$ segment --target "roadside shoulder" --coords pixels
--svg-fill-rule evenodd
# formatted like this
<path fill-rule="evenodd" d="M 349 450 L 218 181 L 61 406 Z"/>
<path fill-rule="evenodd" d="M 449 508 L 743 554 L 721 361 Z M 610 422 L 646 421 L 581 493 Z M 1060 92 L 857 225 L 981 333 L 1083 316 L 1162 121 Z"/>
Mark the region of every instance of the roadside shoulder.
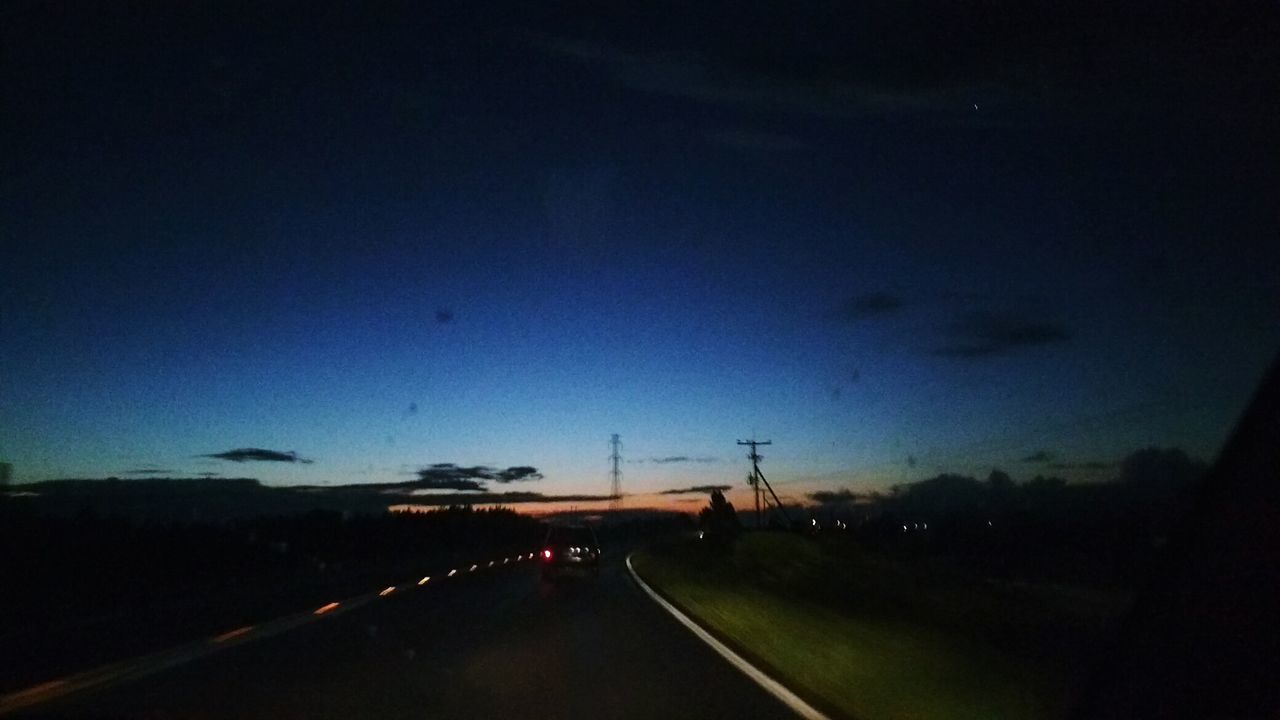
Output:
<path fill-rule="evenodd" d="M 626 566 L 633 580 L 651 599 L 732 665 L 803 718 L 810 720 L 828 720 L 828 716 L 815 708 L 786 687 L 781 683 L 761 670 L 714 636 L 643 580 L 632 565 L 632 553 L 626 556 Z"/>

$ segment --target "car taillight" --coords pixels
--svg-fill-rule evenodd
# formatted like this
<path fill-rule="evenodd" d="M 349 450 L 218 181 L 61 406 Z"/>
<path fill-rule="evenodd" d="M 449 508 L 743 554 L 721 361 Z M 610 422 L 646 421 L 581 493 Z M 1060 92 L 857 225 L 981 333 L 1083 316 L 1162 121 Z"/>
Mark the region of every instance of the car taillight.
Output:
<path fill-rule="evenodd" d="M 543 549 L 542 554 L 544 559 L 549 560 L 552 558 L 552 551 L 549 549 Z"/>

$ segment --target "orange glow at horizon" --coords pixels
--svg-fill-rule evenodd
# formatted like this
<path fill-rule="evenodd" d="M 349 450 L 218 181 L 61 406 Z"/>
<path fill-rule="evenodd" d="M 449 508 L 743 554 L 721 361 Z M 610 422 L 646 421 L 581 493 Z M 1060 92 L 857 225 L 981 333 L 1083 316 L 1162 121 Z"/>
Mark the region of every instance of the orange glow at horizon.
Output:
<path fill-rule="evenodd" d="M 606 512 L 610 510 L 611 500 L 576 501 L 570 500 L 562 501 L 554 500 L 545 502 L 503 503 L 476 503 L 469 506 L 477 510 L 508 509 L 525 515 L 538 516 L 577 513 Z M 676 512 L 695 515 L 710 502 L 706 494 L 665 495 L 655 493 L 624 496 L 621 509 L 634 511 L 638 510 Z M 733 488 L 725 493 L 727 499 L 740 511 L 747 511 L 753 502 L 749 489 Z M 446 505 L 425 505 L 409 503 L 401 503 L 388 506 L 388 512 L 428 512 L 445 509 Z"/>

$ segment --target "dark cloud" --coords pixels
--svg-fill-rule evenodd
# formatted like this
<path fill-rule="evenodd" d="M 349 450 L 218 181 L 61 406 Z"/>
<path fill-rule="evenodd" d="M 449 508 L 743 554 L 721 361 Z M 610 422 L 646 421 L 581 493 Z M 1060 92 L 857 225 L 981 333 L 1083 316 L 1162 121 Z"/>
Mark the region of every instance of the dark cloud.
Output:
<path fill-rule="evenodd" d="M 606 495 L 575 494 L 571 495 L 546 495 L 539 493 L 526 491 L 492 494 L 493 502 L 502 503 L 537 503 L 560 502 L 589 502 L 613 500 L 614 496 Z"/>
<path fill-rule="evenodd" d="M 235 462 L 257 461 L 268 462 L 281 462 L 311 464 L 313 460 L 300 457 L 293 451 L 285 452 L 256 448 L 239 448 L 218 453 L 214 453 L 197 456 L 202 457 L 220 459 Z"/>
<path fill-rule="evenodd" d="M 122 471 L 122 474 L 138 475 L 159 474 L 175 474 L 177 471 L 170 469 L 148 468 L 139 468 Z"/>
<path fill-rule="evenodd" d="M 1045 450 L 1039 450 L 1021 459 L 1021 462 L 1028 463 L 1047 463 L 1053 461 L 1056 455 Z"/>
<path fill-rule="evenodd" d="M 956 324 L 952 329 L 950 342 L 934 349 L 931 354 L 942 357 L 969 359 L 1006 354 L 1021 349 L 1059 343 L 1069 340 L 1070 335 L 1063 326 L 1053 321 L 1032 319 L 1012 314 L 978 313 Z"/>
<path fill-rule="evenodd" d="M 198 476 L 204 478 L 209 478 L 220 477 L 221 473 L 214 472 L 208 471 L 197 473 Z"/>
<path fill-rule="evenodd" d="M 489 480 L 493 470 L 484 466 L 461 467 L 451 463 L 440 463 L 418 469 L 415 473 L 419 479 L 413 485 L 420 488 L 471 491 L 485 491 L 489 488 L 480 480 Z"/>
<path fill-rule="evenodd" d="M 544 476 L 533 467 L 529 466 L 513 466 L 500 471 L 495 472 L 490 479 L 500 483 L 507 483 L 519 481 L 530 481 L 541 480 Z"/>
<path fill-rule="evenodd" d="M 502 484 L 520 481 L 531 481 L 543 479 L 543 475 L 535 468 L 530 466 L 514 466 L 503 469 L 497 469 L 486 466 L 461 466 L 451 463 L 437 463 L 414 471 L 418 478 L 413 484 L 421 488 L 475 491 L 485 491 L 489 488 L 483 483 L 490 481 Z"/>
<path fill-rule="evenodd" d="M 677 463 L 713 463 L 719 460 L 714 457 L 694 457 L 680 455 L 676 456 L 654 457 L 649 458 L 649 462 L 660 464 Z"/>
<path fill-rule="evenodd" d="M 408 416 L 417 414 L 419 410 L 419 405 L 415 402 L 410 402 L 407 408 L 406 407 L 405 415 Z"/>
<path fill-rule="evenodd" d="M 906 301 L 899 296 L 886 292 L 878 291 L 851 297 L 835 310 L 834 316 L 839 319 L 851 322 L 869 318 L 892 314 L 899 311 L 906 305 Z"/>
<path fill-rule="evenodd" d="M 812 501 L 822 505 L 842 505 L 856 503 L 860 496 L 847 489 L 841 489 L 833 491 L 818 491 L 807 494 L 807 497 Z"/>
<path fill-rule="evenodd" d="M 471 479 L 456 479 L 432 477 L 427 476 L 411 484 L 417 489 L 429 489 L 484 492 L 489 489 L 486 485 Z"/>
<path fill-rule="evenodd" d="M 675 488 L 661 491 L 657 494 L 666 495 L 691 494 L 708 494 L 714 491 L 718 491 L 723 492 L 731 489 L 732 486 L 726 485 L 701 485 L 682 488 Z"/>
<path fill-rule="evenodd" d="M 454 318 L 454 314 L 452 310 L 447 308 L 438 308 L 435 312 L 435 318 L 438 323 L 445 324 L 452 322 Z"/>
<path fill-rule="evenodd" d="M 913 455 L 908 455 L 906 459 L 906 463 L 909 468 L 914 468 L 917 466 L 918 462 L 917 458 Z"/>
<path fill-rule="evenodd" d="M 546 495 L 536 492 L 518 491 L 516 492 L 495 493 L 489 492 L 464 494 L 414 495 L 408 504 L 429 507 L 464 504 L 519 504 L 536 503 L 595 502 L 613 500 L 609 495 Z M 368 489 L 368 486 L 356 485 L 348 485 L 338 489 L 346 491 L 361 489 Z"/>

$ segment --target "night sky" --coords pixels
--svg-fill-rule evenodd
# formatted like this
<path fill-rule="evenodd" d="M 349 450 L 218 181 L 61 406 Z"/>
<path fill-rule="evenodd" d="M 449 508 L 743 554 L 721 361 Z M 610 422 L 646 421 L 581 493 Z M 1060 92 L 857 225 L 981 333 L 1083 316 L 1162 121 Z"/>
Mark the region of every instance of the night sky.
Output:
<path fill-rule="evenodd" d="M 1280 345 L 1280 91 L 1280 8 L 1273 3 L 1166 3 L 1118 10 L 1109 3 L 858 4 L 643 3 L 630 10 L 535 3 L 415 3 L 374 15 L 334 6 L 191 3 L 5 3 L 0 18 L 0 459 L 14 464 L 15 480 L 217 473 L 279 484 L 401 481 L 430 463 L 536 467 L 544 479 L 500 487 L 554 494 L 607 494 L 609 434 L 623 435 L 627 493 L 719 483 L 741 486 L 749 465 L 735 439 L 772 438 L 762 470 L 787 498 L 826 488 L 873 489 L 946 471 L 1107 479 L 1123 454 L 1146 445 L 1177 446 L 1210 460 Z M 280 459 L 206 457 L 242 447 L 297 454 Z"/>

